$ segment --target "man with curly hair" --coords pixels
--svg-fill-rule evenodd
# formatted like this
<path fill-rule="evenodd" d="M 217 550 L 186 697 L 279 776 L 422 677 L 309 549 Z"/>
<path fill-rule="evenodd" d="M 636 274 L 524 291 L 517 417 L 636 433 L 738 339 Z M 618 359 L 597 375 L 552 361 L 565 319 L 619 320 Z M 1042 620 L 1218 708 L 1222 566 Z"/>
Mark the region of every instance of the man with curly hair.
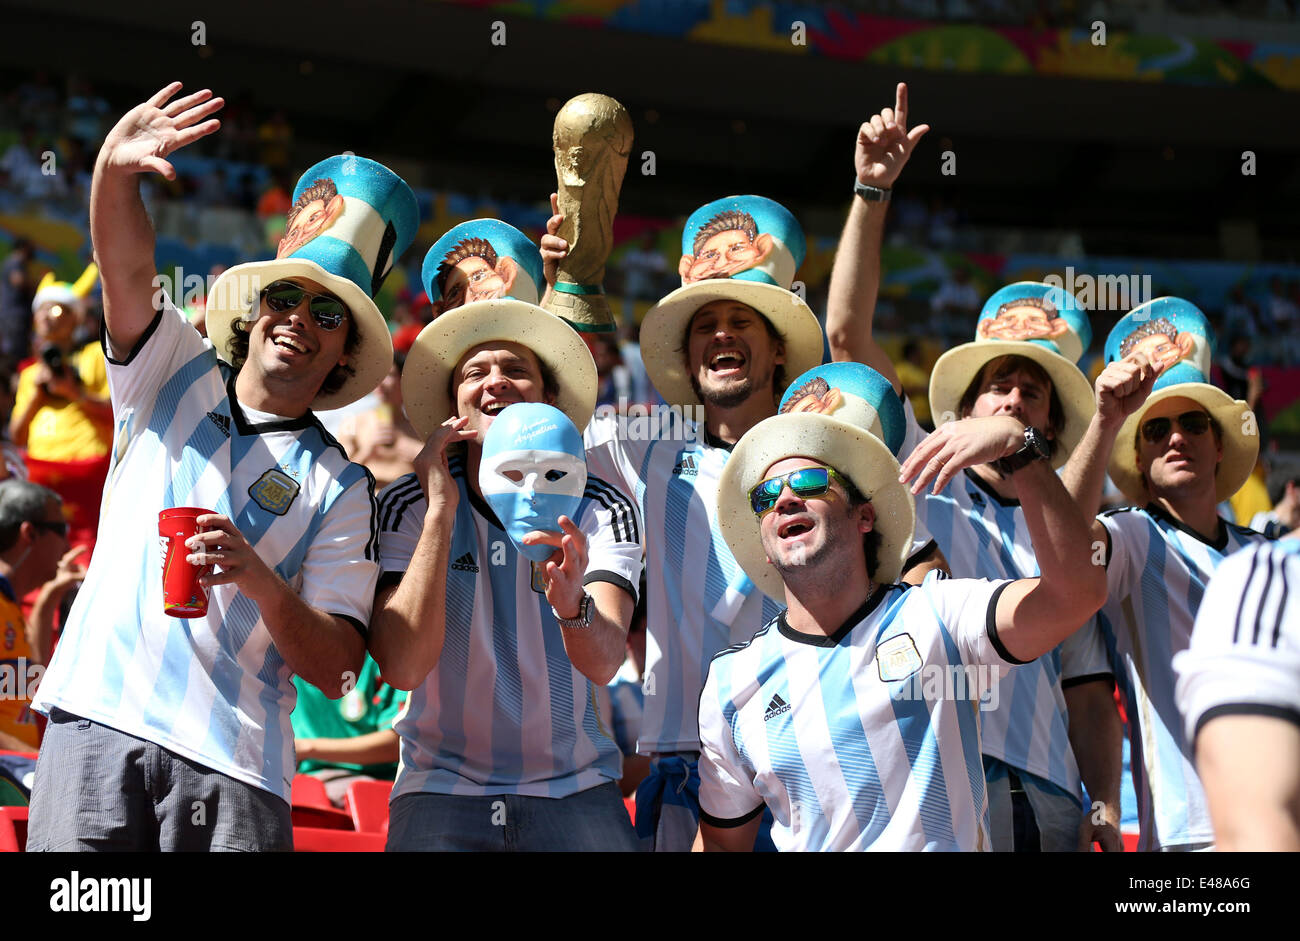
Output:
<path fill-rule="evenodd" d="M 693 254 L 683 255 L 679 264 L 679 271 L 685 284 L 707 279 L 724 278 L 761 264 L 772 252 L 773 244 L 771 234 L 759 233 L 753 216 L 743 210 L 720 212 L 703 225 L 694 239 Z"/>

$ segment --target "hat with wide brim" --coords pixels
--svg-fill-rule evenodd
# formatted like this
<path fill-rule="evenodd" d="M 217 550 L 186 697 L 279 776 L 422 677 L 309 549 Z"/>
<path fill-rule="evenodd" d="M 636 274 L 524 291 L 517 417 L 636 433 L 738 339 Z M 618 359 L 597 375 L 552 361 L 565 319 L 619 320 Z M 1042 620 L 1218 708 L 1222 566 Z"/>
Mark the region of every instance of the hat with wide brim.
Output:
<path fill-rule="evenodd" d="M 978 340 L 952 348 L 942 355 L 933 366 L 929 391 L 931 411 L 938 425 L 961 417 L 959 407 L 963 394 L 990 361 L 1006 356 L 1023 356 L 1046 370 L 1062 408 L 1065 423 L 1055 434 L 1060 444 L 1053 458 L 1053 467 L 1061 467 L 1082 438 L 1096 410 L 1092 386 L 1075 364 L 1044 346 L 1030 341 Z"/>
<path fill-rule="evenodd" d="M 597 392 L 597 373 L 593 357 L 579 334 L 561 319 L 535 305 L 506 297 L 470 303 L 438 317 L 420 332 L 406 359 L 401 380 L 406 413 L 417 431 L 425 438 L 457 411 L 450 380 L 457 365 L 470 349 L 491 341 L 511 341 L 530 349 L 551 373 L 560 388 L 554 405 L 568 416 L 579 430 L 586 427 L 594 411 Z"/>
<path fill-rule="evenodd" d="M 739 441 L 721 473 L 718 497 L 718 517 L 721 531 L 731 551 L 751 581 L 772 598 L 785 603 L 785 586 L 780 574 L 768 561 L 761 540 L 760 518 L 752 512 L 748 492 L 766 477 L 770 467 L 781 460 L 801 457 L 821 462 L 848 476 L 863 495 L 870 497 L 875 511 L 875 527 L 881 536 L 877 571 L 871 575 L 875 583 L 890 584 L 898 579 L 911 549 L 915 522 L 915 507 L 912 495 L 899 480 L 899 464 L 881 441 L 865 429 L 848 422 L 815 413 L 790 413 L 767 418 L 750 429 Z"/>
<path fill-rule="evenodd" d="M 1213 416 L 1221 428 L 1223 455 L 1216 472 L 1216 499 L 1221 502 L 1236 493 L 1252 473 L 1258 457 L 1260 439 L 1255 416 L 1245 401 L 1232 399 L 1227 393 L 1213 385 L 1201 382 L 1185 382 L 1166 386 L 1153 392 L 1138 410 L 1126 419 L 1119 430 L 1107 469 L 1113 482 L 1128 499 L 1138 504 L 1145 504 L 1150 498 L 1143 475 L 1137 465 L 1137 433 L 1151 409 L 1161 402 L 1174 397 L 1185 397 L 1197 403 Z"/>
<path fill-rule="evenodd" d="M 418 203 L 409 186 L 392 170 L 375 161 L 347 153 L 324 159 L 303 173 L 295 189 L 284 238 L 280 241 L 275 259 L 248 263 L 228 269 L 213 284 L 206 303 L 206 329 L 218 356 L 230 363 L 235 358 L 231 343 L 237 321 L 250 324 L 259 317 L 261 292 L 279 279 L 310 279 L 347 305 L 358 341 L 346 362 L 353 372 L 335 393 L 319 393 L 312 402 L 313 409 L 339 408 L 360 399 L 374 389 L 393 366 L 393 345 L 387 323 L 373 299 L 398 259 L 412 243 L 419 220 Z"/>
<path fill-rule="evenodd" d="M 640 342 L 643 361 L 651 383 L 669 405 L 685 406 L 702 404 L 692 385 L 684 345 L 687 327 L 692 317 L 702 306 L 718 300 L 734 300 L 752 307 L 774 327 L 783 339 L 785 376 L 793 378 L 823 363 L 823 335 L 821 327 L 811 309 L 798 295 L 777 285 L 733 278 L 693 282 L 676 289 L 648 311 L 642 324 Z"/>
<path fill-rule="evenodd" d="M 357 330 L 358 344 L 347 360 L 354 372 L 333 394 L 320 393 L 311 403 L 314 411 L 339 408 L 356 401 L 375 389 L 394 364 L 392 339 L 386 322 L 373 300 L 348 279 L 335 276 L 314 261 L 292 257 L 273 261 L 245 263 L 228 269 L 220 275 L 208 297 L 206 312 L 208 336 L 218 356 L 227 362 L 232 362 L 233 352 L 230 346 L 237 320 L 251 324 L 257 317 L 261 290 L 282 279 L 310 279 L 338 298 L 347 306 Z"/>

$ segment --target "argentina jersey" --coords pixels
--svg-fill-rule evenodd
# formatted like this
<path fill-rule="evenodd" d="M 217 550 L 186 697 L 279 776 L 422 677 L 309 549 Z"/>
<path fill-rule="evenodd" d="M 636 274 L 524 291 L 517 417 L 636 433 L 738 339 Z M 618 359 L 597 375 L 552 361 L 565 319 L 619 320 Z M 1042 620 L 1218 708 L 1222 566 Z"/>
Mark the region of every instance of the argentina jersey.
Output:
<path fill-rule="evenodd" d="M 352 464 L 311 413 L 293 421 L 241 407 L 234 397 L 234 373 L 219 364 L 212 349 L 169 302 L 124 362 L 108 361 L 116 430 L 112 461 L 102 500 L 99 545 L 37 698 L 42 712 L 54 706 L 156 744 L 288 800 L 295 767 L 290 716 L 296 697 L 290 670 L 275 647 L 257 606 L 232 584 L 211 588 L 208 615 L 192 620 L 163 614 L 162 559 L 157 519 L 162 508 L 198 506 L 229 516 L 260 557 L 309 605 L 352 622 L 364 637 L 378 574 L 376 521 L 372 481 L 364 466 Z"/>
<path fill-rule="evenodd" d="M 422 684 L 412 691 L 394 727 L 401 739 L 401 762 L 392 797 L 418 792 L 478 796 L 509 794 L 563 798 L 621 777 L 621 753 L 600 713 L 595 687 L 567 658 L 562 632 L 543 593 L 533 589 L 531 563 L 517 551 L 491 509 L 467 484 L 464 450 L 451 453 L 447 461 L 460 493 L 447 570 L 445 636 L 439 661 Z M 635 599 L 641 564 L 639 522 L 629 499 L 597 477 L 589 474 L 584 499 L 573 519 L 588 538 L 588 568 L 583 582 L 605 581 L 620 586 Z M 414 473 L 385 488 L 380 500 L 381 587 L 397 583 L 408 567 L 423 528 L 427 502 Z"/>
<path fill-rule="evenodd" d="M 781 609 L 747 578 L 724 541 L 717 519 L 717 490 L 720 473 L 732 451 L 720 442 L 706 442 L 703 424 L 687 421 L 674 411 L 663 421 L 597 416 L 584 433 L 591 472 L 616 482 L 637 500 L 645 526 L 647 629 L 643 719 L 637 749 L 640 754 L 699 750 L 697 702 L 712 656 L 732 644 L 749 639 Z"/>
<path fill-rule="evenodd" d="M 921 586 L 883 585 L 833 635 L 807 635 L 791 629 L 783 613 L 748 643 L 728 649 L 714 658 L 701 699 L 700 819 L 716 827 L 738 826 L 769 806 L 773 815 L 772 839 L 780 851 L 879 850 L 988 850 L 987 811 L 977 714 L 980 695 L 1009 663 L 999 650 L 994 623 L 996 601 L 1007 582 L 945 578 L 931 572 Z"/>
<path fill-rule="evenodd" d="M 1251 715 L 1272 717 L 1300 725 L 1300 539 L 1289 539 L 1252 546 L 1226 559 L 1215 572 L 1198 611 L 1189 649 L 1176 656 L 1174 664 L 1178 677 L 1176 695 L 1188 741 L 1193 741 L 1203 723 L 1223 715 Z"/>
<path fill-rule="evenodd" d="M 1265 541 L 1261 534 L 1223 521 L 1219 538 L 1210 544 L 1155 505 L 1107 512 L 1098 517 L 1111 540 L 1107 560 L 1108 600 L 1095 618 L 1100 626 L 1127 704 L 1134 784 L 1138 802 L 1141 851 L 1212 842 L 1214 837 L 1203 790 L 1195 771 L 1192 753 L 1175 699 L 1174 658 L 1188 648 L 1196 615 L 1207 583 L 1225 557 L 1245 547 Z"/>
<path fill-rule="evenodd" d="M 1006 670 L 988 710 L 981 712 L 982 753 L 1054 784 L 1081 801 L 1081 778 L 1068 736 L 1068 714 L 1062 687 L 1112 673 L 1097 626 L 1090 621 L 1051 651 L 1029 663 Z M 1018 500 L 1002 498 L 972 470 L 964 469 L 938 495 L 927 493 L 916 501 L 917 514 L 944 553 L 954 578 L 1014 579 L 1036 577 L 1040 574 L 1024 512 Z M 909 435 L 905 448 L 908 454 L 925 434 L 914 420 L 910 403 L 906 407 Z"/>

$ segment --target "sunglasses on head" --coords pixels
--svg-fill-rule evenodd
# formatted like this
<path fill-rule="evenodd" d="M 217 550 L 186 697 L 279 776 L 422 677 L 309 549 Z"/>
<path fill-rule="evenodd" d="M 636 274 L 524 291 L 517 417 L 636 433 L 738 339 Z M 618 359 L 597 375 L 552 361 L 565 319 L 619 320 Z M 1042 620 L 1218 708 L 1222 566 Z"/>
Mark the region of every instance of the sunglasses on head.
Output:
<path fill-rule="evenodd" d="M 1154 418 L 1143 423 L 1141 429 L 1144 440 L 1153 444 L 1166 440 L 1171 431 L 1172 421 L 1176 420 L 1181 431 L 1186 434 L 1198 436 L 1205 433 L 1210 428 L 1210 416 L 1202 411 L 1189 411 L 1179 415 L 1174 419 L 1167 417 Z"/>
<path fill-rule="evenodd" d="M 824 495 L 829 490 L 829 481 L 833 478 L 844 484 L 843 478 L 834 470 L 826 467 L 811 467 L 796 470 L 786 474 L 766 479 L 762 481 L 750 490 L 749 495 L 752 511 L 760 517 L 774 507 L 787 482 L 795 495 L 801 498 L 806 498 Z"/>
<path fill-rule="evenodd" d="M 263 290 L 262 295 L 270 309 L 278 314 L 293 310 L 306 298 L 310 298 L 309 310 L 316 323 L 322 330 L 333 331 L 339 327 L 349 312 L 347 306 L 339 299 L 331 295 L 312 293 L 290 281 L 276 281 Z"/>

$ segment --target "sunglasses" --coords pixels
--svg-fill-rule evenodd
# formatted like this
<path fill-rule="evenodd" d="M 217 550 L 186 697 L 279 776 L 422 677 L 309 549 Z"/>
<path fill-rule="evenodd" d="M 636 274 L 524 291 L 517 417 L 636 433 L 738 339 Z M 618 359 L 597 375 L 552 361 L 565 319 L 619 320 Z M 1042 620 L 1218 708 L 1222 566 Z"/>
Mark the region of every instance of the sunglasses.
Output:
<path fill-rule="evenodd" d="M 794 494 L 802 499 L 824 495 L 829 490 L 829 483 L 832 477 L 844 485 L 846 481 L 835 471 L 826 467 L 812 467 L 799 469 L 783 475 L 763 480 L 749 491 L 749 497 L 752 510 L 757 516 L 762 516 L 774 507 L 787 483 Z"/>
<path fill-rule="evenodd" d="M 276 313 L 283 313 L 293 310 L 301 304 L 304 298 L 310 298 L 309 310 L 316 323 L 322 330 L 333 331 L 339 327 L 349 312 L 347 306 L 339 299 L 330 295 L 312 293 L 289 281 L 277 281 L 264 289 L 261 296 L 265 299 L 269 308 Z"/>
<path fill-rule="evenodd" d="M 1210 427 L 1210 415 L 1201 411 L 1189 411 L 1178 415 L 1175 419 L 1181 431 L 1188 435 L 1198 436 L 1205 433 Z M 1166 439 L 1171 431 L 1172 422 L 1170 417 L 1160 417 L 1144 422 L 1141 427 L 1142 436 L 1147 443 L 1156 444 Z"/>
<path fill-rule="evenodd" d="M 65 521 L 32 521 L 33 526 L 56 534 L 60 536 L 66 536 L 68 529 L 68 523 Z"/>

